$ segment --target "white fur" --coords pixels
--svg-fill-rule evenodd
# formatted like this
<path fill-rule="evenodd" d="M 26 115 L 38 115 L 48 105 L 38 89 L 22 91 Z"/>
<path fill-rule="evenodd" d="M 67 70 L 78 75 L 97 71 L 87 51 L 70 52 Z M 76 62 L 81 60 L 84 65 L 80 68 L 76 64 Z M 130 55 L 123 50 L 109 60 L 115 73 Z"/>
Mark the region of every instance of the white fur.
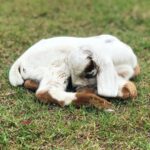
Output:
<path fill-rule="evenodd" d="M 39 81 L 40 83 L 39 89 L 37 91 L 47 90 L 51 93 L 54 98 L 61 100 L 66 100 L 66 106 L 70 103 L 69 99 L 73 100 L 76 94 L 72 93 L 65 92 L 68 77 L 71 76 L 73 84 L 79 86 L 92 85 L 97 84 L 98 92 L 99 95 L 115 97 L 117 96 L 121 96 L 121 90 L 123 86 L 133 75 L 134 71 L 133 71 L 137 64 L 137 59 L 131 48 L 127 45 L 115 37 L 110 35 L 103 35 L 97 36 L 84 38 L 70 37 L 56 37 L 48 39 L 44 39 L 38 42 L 31 47 L 22 55 L 19 58 L 12 66 L 9 73 L 9 80 L 12 85 L 15 86 L 21 85 L 25 79 L 31 79 Z M 81 78 L 80 74 L 85 68 L 89 62 L 88 56 L 91 56 L 93 60 L 97 65 L 99 67 L 99 71 L 95 79 L 91 79 Z M 121 78 L 120 74 L 123 72 L 126 72 L 125 76 Z"/>
<path fill-rule="evenodd" d="M 24 81 L 19 71 L 19 70 L 21 63 L 20 59 L 19 58 L 12 66 L 9 72 L 9 80 L 10 82 L 13 86 L 22 85 Z"/>

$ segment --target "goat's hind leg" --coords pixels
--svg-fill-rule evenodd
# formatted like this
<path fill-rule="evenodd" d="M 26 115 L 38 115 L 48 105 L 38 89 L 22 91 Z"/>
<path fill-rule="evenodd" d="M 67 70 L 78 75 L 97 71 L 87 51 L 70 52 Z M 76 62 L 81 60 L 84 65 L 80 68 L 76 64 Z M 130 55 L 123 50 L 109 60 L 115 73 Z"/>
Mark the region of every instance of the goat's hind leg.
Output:
<path fill-rule="evenodd" d="M 140 66 L 138 64 L 134 69 L 134 73 L 133 77 L 135 77 L 139 75 L 141 71 L 140 68 Z"/>
<path fill-rule="evenodd" d="M 36 91 L 38 89 L 39 85 L 40 84 L 36 81 L 28 79 L 27 81 L 26 79 L 23 86 L 27 89 L 31 90 L 32 91 Z"/>
<path fill-rule="evenodd" d="M 119 76 L 121 76 L 123 78 L 128 80 L 137 76 L 140 74 L 140 66 L 138 65 L 134 68 L 133 68 L 129 65 L 120 65 L 116 67 L 116 70 Z"/>
<path fill-rule="evenodd" d="M 118 83 L 120 84 L 118 92 L 118 97 L 122 98 L 123 99 L 129 99 L 127 98 L 135 99 L 137 96 L 137 90 L 136 85 L 132 82 L 128 80 L 126 80 L 123 78 L 119 77 L 118 79 Z"/>
<path fill-rule="evenodd" d="M 133 82 L 129 81 L 122 87 L 121 91 L 123 100 L 124 99 L 131 98 L 131 99 L 135 99 L 137 96 L 137 90 L 136 86 Z"/>

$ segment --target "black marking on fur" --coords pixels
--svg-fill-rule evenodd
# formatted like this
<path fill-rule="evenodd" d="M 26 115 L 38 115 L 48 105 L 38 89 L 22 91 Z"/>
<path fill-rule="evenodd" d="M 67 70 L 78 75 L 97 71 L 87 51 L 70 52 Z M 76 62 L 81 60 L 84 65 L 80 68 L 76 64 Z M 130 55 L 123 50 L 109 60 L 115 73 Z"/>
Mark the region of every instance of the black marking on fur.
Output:
<path fill-rule="evenodd" d="M 68 83 L 66 89 L 67 92 L 75 92 L 76 91 L 76 87 L 73 86 L 71 77 L 70 77 L 66 80 L 68 80 Z"/>

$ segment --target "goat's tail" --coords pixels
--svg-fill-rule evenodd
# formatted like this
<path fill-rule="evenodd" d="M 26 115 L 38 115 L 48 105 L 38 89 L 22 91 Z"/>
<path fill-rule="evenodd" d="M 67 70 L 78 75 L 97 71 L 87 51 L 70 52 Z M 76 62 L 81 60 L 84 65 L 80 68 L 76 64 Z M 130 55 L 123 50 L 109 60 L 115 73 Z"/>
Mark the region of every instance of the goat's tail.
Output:
<path fill-rule="evenodd" d="M 15 86 L 22 85 L 24 81 L 20 73 L 20 66 L 21 64 L 20 59 L 17 59 L 13 65 L 11 67 L 9 73 L 9 80 L 11 84 L 11 85 Z"/>

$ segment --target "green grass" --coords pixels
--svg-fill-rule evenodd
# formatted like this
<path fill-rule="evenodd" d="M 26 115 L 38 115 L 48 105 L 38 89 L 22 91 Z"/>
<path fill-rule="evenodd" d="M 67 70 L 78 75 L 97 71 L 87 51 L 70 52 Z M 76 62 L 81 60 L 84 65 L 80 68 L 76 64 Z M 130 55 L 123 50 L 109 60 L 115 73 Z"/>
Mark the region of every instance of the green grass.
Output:
<path fill-rule="evenodd" d="M 97 150 L 101 149 L 112 150 L 112 149 L 119 150 L 123 149 L 150 150 L 150 8 L 150 0 L 130 0 L 126 1 L 116 0 L 71 0 L 46 0 L 0 0 L 0 87 L 0 149 L 48 149 L 69 150 L 80 149 Z M 134 80 L 138 89 L 138 97 L 134 102 L 130 101 L 122 101 L 116 100 L 113 102 L 115 109 L 115 113 L 107 113 L 91 107 L 82 107 L 78 110 L 73 106 L 62 108 L 55 106 L 48 107 L 48 106 L 39 104 L 36 100 L 34 94 L 20 87 L 15 88 L 11 86 L 8 81 L 8 73 L 10 66 L 15 60 L 20 55 L 29 47 L 34 43 L 40 39 L 59 35 L 82 36 L 99 35 L 97 34 L 108 33 L 115 35 L 133 47 L 139 59 L 142 74 Z"/>

